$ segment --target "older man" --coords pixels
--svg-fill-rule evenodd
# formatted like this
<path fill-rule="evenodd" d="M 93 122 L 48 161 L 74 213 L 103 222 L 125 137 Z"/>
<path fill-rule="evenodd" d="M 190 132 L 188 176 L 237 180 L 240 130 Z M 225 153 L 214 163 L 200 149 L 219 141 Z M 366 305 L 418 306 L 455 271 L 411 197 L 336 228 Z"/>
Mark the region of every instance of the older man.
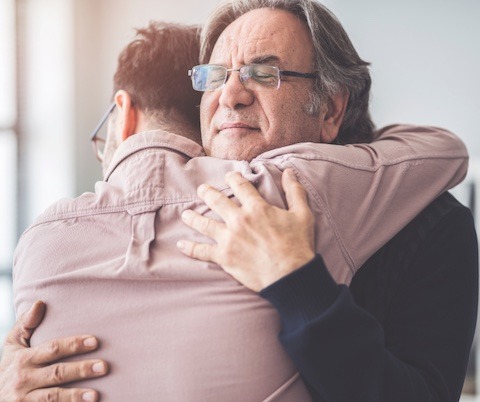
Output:
<path fill-rule="evenodd" d="M 230 134 L 234 139 L 236 135 L 238 139 L 241 140 L 242 134 L 248 133 L 253 134 L 259 134 L 261 135 L 251 138 L 255 141 L 252 142 L 257 145 L 259 150 L 264 150 L 268 149 L 275 148 L 277 141 L 286 141 L 285 143 L 281 143 L 278 145 L 286 145 L 290 143 L 295 142 L 295 135 L 291 136 L 285 140 L 285 137 L 288 137 L 288 133 L 281 132 L 281 125 L 278 125 L 278 120 L 273 122 L 272 117 L 269 113 L 264 113 L 265 118 L 259 118 L 257 122 L 255 113 L 249 115 L 245 114 L 245 120 L 235 120 L 231 118 L 237 118 L 233 109 L 243 109 L 253 105 L 261 97 L 256 95 L 263 91 L 257 88 L 256 89 L 251 86 L 253 82 L 259 83 L 264 86 L 267 91 L 272 89 L 268 84 L 272 79 L 277 81 L 277 87 L 280 83 L 279 76 L 271 75 L 270 77 L 266 76 L 267 80 L 266 86 L 264 81 L 262 81 L 265 77 L 265 72 L 269 71 L 264 68 L 256 67 L 248 70 L 242 69 L 241 74 L 243 73 L 242 78 L 244 85 L 251 93 L 249 98 L 254 100 L 249 103 L 248 99 L 244 102 L 248 103 L 238 103 L 233 106 L 227 106 L 230 110 L 225 111 L 224 115 L 220 117 L 220 121 L 217 123 L 218 127 L 214 126 L 213 134 L 218 136 L 223 135 L 229 136 Z M 328 112 L 323 113 L 323 121 L 318 122 L 323 124 L 318 126 L 322 128 L 321 133 L 323 140 L 328 139 L 333 136 L 335 130 L 338 130 L 339 120 L 341 120 L 342 112 L 338 112 L 343 106 L 332 106 L 331 112 L 327 113 Z M 130 115 L 130 107 L 126 107 L 130 104 L 127 97 L 121 94 L 117 99 L 117 104 L 121 113 L 124 129 Z M 262 108 L 268 111 L 270 106 L 274 103 L 272 100 L 272 96 L 270 96 L 270 101 L 267 95 L 262 102 L 259 101 L 258 103 L 263 103 Z M 306 78 L 308 79 L 310 73 L 301 73 L 293 70 L 289 70 L 288 74 L 301 74 L 298 76 L 292 75 L 292 81 L 296 78 Z M 127 149 L 123 147 L 124 149 L 119 155 L 114 163 L 113 169 L 116 169 L 116 166 L 122 164 L 124 155 L 121 153 Z M 148 255 L 148 250 L 146 250 L 140 245 L 143 243 L 140 243 L 135 246 L 135 241 L 132 245 L 132 249 L 134 250 L 139 246 L 138 252 L 140 253 L 137 257 L 146 251 Z M 275 127 L 275 126 L 280 130 L 280 134 L 278 138 L 273 137 L 274 131 L 269 131 L 270 126 Z M 140 237 L 133 239 L 138 243 L 142 236 L 148 236 L 148 234 L 145 230 L 141 230 L 138 234 Z M 306 112 L 310 115 L 315 116 L 317 112 L 316 112 L 311 104 Z M 286 113 L 286 117 L 288 117 L 292 130 L 296 129 L 293 118 Z M 289 88 L 289 83 L 288 79 L 282 79 L 282 88 L 286 87 Z M 304 110 L 297 107 L 295 112 L 295 116 L 301 116 Z M 118 274 L 122 275 L 128 273 L 125 269 L 119 266 Z M 133 213 L 133 215 L 140 215 L 145 212 L 148 214 L 149 211 L 137 211 L 136 214 L 133 210 L 128 213 Z M 248 331 L 248 327 L 241 326 L 241 329 L 248 332 L 251 336 L 255 338 L 253 332 Z M 247 365 L 245 368 L 252 370 L 255 368 L 258 369 L 255 365 Z M 407 163 L 404 167 L 412 167 L 416 164 L 411 164 Z M 306 254 L 308 257 L 308 252 L 302 253 L 300 258 L 304 258 Z M 314 135 L 310 128 L 307 131 L 308 135 Z M 237 148 L 238 154 L 245 151 L 241 148 Z M 296 106 L 294 105 L 289 105 L 288 98 L 287 96 L 286 101 L 286 106 Z M 250 157 L 246 155 L 240 155 L 238 156 L 247 159 Z M 283 74 L 287 77 L 287 73 L 283 70 L 278 74 Z M 264 351 L 267 356 L 272 351 L 264 350 Z M 288 196 L 292 194 L 292 193 L 288 193 L 286 198 L 292 200 L 292 198 Z M 119 178 L 118 173 L 115 177 L 114 182 Z M 234 342 L 234 339 L 226 339 L 226 341 Z M 272 369 L 268 370 L 273 372 L 278 368 L 276 366 L 274 371 L 272 365 Z M 282 92 L 278 92 L 278 96 L 282 96 Z M 224 75 L 223 79 L 226 80 L 228 76 Z M 219 150 L 220 155 L 222 148 L 220 145 Z M 233 181 L 231 183 L 235 188 L 235 182 Z M 268 135 L 263 136 L 264 133 L 269 133 L 269 137 Z M 241 341 L 241 338 L 234 338 L 238 340 L 236 341 Z M 228 80 L 227 85 L 232 81 L 233 80 Z M 246 388 L 243 393 L 244 398 L 245 396 Z M 324 122 L 329 120 L 330 118 L 330 123 Z M 219 72 L 223 74 L 221 69 L 217 73 Z M 127 132 L 131 131 L 128 128 L 126 131 Z M 318 142 L 318 137 L 314 137 Z M 308 248 L 304 248 L 304 250 L 308 251 Z M 298 139 L 299 140 L 303 140 L 303 137 Z M 260 62 L 263 60 L 254 60 Z M 180 397 L 178 393 L 176 398 Z M 313 128 L 313 123 L 307 123 L 312 125 Z M 257 114 L 261 117 L 261 113 Z M 160 331 L 159 335 L 163 335 Z M 191 383 L 187 384 L 191 387 Z M 142 374 L 147 375 L 147 372 Z M 270 61 L 276 61 L 271 59 L 270 59 Z M 293 99 L 291 96 L 289 100 Z M 288 185 L 288 178 L 286 182 Z M 150 373 L 154 375 L 157 373 Z M 338 159 L 334 162 L 337 163 Z M 298 250 L 291 250 L 293 251 L 299 251 Z M 257 75 L 253 75 L 254 72 Z M 250 96 L 252 93 L 254 96 Z M 111 173 L 107 173 L 107 177 L 108 175 Z M 137 227 L 136 223 L 134 227 Z M 180 341 L 180 338 L 176 340 Z M 119 362 L 119 368 L 121 365 Z M 216 375 L 215 378 L 219 378 Z M 178 389 L 177 392 L 181 392 Z M 339 148 L 340 153 L 342 152 Z M 289 261 L 292 262 L 291 258 Z M 300 399 L 294 399 L 297 400 L 302 400 Z M 246 356 L 244 353 L 244 358 Z M 266 370 L 261 370 L 263 372 Z M 162 378 L 164 376 L 159 376 Z M 189 395 L 187 390 L 187 395 Z M 321 115 L 322 113 L 318 114 Z M 207 141 L 204 142 L 208 143 Z M 121 169 L 125 170 L 124 168 Z M 58 207 L 57 210 L 58 213 Z"/>
<path fill-rule="evenodd" d="M 215 222 L 191 212 L 185 215 L 186 223 L 216 240 L 214 245 L 182 241 L 182 249 L 187 255 L 220 264 L 231 275 L 272 302 L 283 320 L 281 339 L 317 401 L 455 401 L 459 399 L 476 321 L 478 282 L 478 260 L 477 243 L 471 213 L 448 194 L 439 197 L 365 264 L 353 279 L 350 288 L 339 286 L 331 278 L 321 257 L 312 258 L 315 250 L 308 244 L 309 235 L 291 236 L 283 222 L 287 216 L 264 202 L 247 182 L 236 176 L 233 188 L 243 205 L 239 207 L 213 188 L 203 188 L 201 195 L 205 202 L 221 216 L 226 223 Z M 216 155 L 249 158 L 259 152 L 298 141 L 348 142 L 357 129 L 361 136 L 368 136 L 371 128 L 367 109 L 369 82 L 368 72 L 336 19 L 318 3 L 306 0 L 248 0 L 232 2 L 219 9 L 204 30 L 203 56 L 210 64 L 226 66 L 232 73 L 220 91 L 204 93 L 201 106 L 202 137 L 206 150 Z M 242 66 L 251 64 L 272 65 L 281 70 L 293 70 L 309 76 L 315 72 L 316 80 L 314 86 L 309 80 L 287 74 L 281 92 L 255 92 L 242 85 Z M 289 215 L 290 224 L 304 225 L 304 231 L 311 234 L 311 228 L 298 217 Z M 360 233 L 363 223 L 355 227 Z"/>

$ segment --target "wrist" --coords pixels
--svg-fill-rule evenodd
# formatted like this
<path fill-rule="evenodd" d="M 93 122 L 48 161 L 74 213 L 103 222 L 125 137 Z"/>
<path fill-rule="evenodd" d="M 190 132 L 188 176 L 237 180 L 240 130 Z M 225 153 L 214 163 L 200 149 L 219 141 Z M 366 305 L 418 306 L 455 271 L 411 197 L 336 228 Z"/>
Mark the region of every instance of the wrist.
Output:
<path fill-rule="evenodd" d="M 260 291 L 266 288 L 276 282 L 296 271 L 310 262 L 315 258 L 315 254 L 312 250 L 308 250 L 303 253 L 299 253 L 295 255 L 289 255 L 288 259 L 284 259 L 281 263 L 277 265 L 278 268 L 274 270 L 270 270 L 266 276 L 262 279 L 261 288 L 257 291 Z"/>
<path fill-rule="evenodd" d="M 272 284 L 260 292 L 260 295 L 269 301 L 277 310 L 282 318 L 283 330 L 288 332 L 305 324 L 322 314 L 334 303 L 341 291 L 341 286 L 337 285 L 329 273 L 325 265 L 321 256 L 317 255 L 314 259 L 287 276 Z"/>

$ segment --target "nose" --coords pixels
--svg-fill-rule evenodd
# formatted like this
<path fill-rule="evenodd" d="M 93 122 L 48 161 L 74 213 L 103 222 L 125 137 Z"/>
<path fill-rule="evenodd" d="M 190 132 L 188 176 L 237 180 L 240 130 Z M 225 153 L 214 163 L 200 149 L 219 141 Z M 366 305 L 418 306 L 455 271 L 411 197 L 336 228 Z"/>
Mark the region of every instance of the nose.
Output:
<path fill-rule="evenodd" d="M 254 101 L 255 97 L 254 93 L 246 88 L 240 80 L 238 76 L 239 72 L 235 70 L 230 73 L 228 77 L 224 87 L 220 90 L 221 92 L 219 100 L 220 105 L 230 109 L 237 109 L 242 107 L 251 105 Z"/>

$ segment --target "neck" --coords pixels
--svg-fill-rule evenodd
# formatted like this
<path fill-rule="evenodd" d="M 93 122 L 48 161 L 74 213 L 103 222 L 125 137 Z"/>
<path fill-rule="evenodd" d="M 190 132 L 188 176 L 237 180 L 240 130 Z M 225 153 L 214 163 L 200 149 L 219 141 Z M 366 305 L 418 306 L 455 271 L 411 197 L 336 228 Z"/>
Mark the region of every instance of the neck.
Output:
<path fill-rule="evenodd" d="M 151 115 L 142 120 L 142 124 L 137 124 L 137 132 L 160 129 L 174 134 L 179 135 L 194 141 L 201 145 L 200 129 L 195 127 L 182 115 L 173 111 L 169 111 L 168 113 L 156 113 L 155 116 Z"/>

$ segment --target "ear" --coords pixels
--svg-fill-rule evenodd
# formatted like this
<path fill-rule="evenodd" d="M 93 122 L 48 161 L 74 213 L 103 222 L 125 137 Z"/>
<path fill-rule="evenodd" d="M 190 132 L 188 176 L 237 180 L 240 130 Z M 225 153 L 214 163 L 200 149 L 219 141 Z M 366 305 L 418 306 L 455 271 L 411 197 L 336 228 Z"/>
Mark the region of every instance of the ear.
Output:
<path fill-rule="evenodd" d="M 116 93 L 114 98 L 118 112 L 117 121 L 119 132 L 122 141 L 126 140 L 130 136 L 136 133 L 137 118 L 138 118 L 136 109 L 133 105 L 130 95 L 124 90 L 120 90 Z"/>
<path fill-rule="evenodd" d="M 343 120 L 348 102 L 349 98 L 349 94 L 341 92 L 332 96 L 331 96 L 326 106 L 326 110 L 327 109 L 323 118 L 323 121 L 321 133 L 321 143 L 331 143 L 337 138 L 339 130 Z"/>

